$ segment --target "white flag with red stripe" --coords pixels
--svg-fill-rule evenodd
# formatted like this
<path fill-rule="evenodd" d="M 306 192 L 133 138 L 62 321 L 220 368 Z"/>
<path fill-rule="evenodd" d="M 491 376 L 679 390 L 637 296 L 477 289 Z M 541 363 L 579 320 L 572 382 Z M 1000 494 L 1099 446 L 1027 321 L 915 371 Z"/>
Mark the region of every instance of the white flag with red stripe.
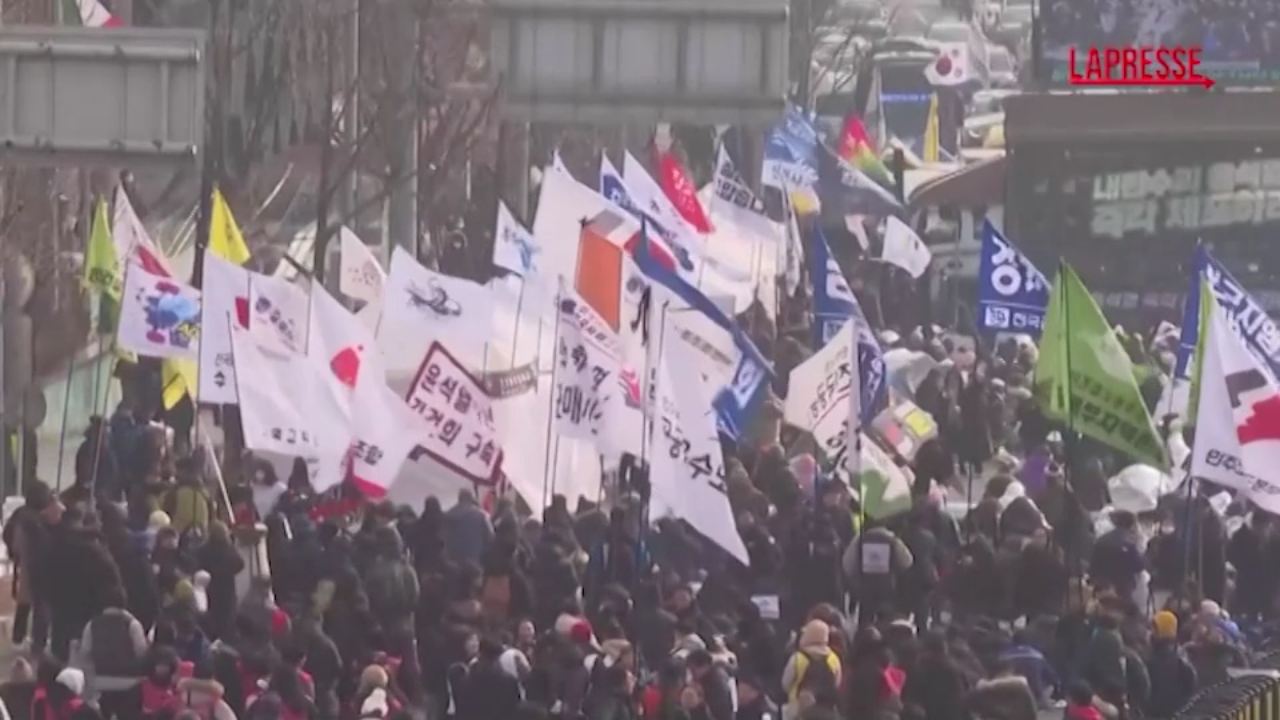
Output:
<path fill-rule="evenodd" d="M 347 415 L 352 419 L 347 447 L 350 478 L 367 494 L 376 497 L 385 495 L 420 437 L 426 434 L 421 421 L 387 385 L 386 370 L 375 339 L 362 322 L 321 287 L 312 286 L 307 349 L 313 363 L 329 368 L 328 383 L 345 394 Z M 332 470 L 323 469 L 317 483 L 331 483 Z"/>

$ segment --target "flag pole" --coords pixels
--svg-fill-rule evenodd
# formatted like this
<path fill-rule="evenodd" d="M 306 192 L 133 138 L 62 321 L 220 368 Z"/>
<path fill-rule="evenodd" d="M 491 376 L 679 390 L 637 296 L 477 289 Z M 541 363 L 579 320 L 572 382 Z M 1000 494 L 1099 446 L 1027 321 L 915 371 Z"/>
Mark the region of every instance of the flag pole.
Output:
<path fill-rule="evenodd" d="M 55 478 L 55 487 L 60 489 L 62 485 L 62 471 L 67 431 L 72 382 L 76 365 L 76 359 L 73 355 L 68 363 L 68 367 L 65 380 L 65 388 L 58 447 L 57 468 Z"/>
<path fill-rule="evenodd" d="M 1065 379 L 1059 387 L 1064 396 L 1060 399 L 1064 402 L 1067 418 L 1066 433 L 1063 439 L 1064 452 L 1063 467 L 1064 484 L 1069 494 L 1074 497 L 1073 479 L 1074 475 L 1075 433 L 1074 406 L 1071 390 L 1071 342 L 1070 299 L 1067 292 L 1066 275 L 1069 267 L 1061 258 L 1059 262 L 1057 291 L 1062 315 L 1062 341 Z M 1069 575 L 1074 576 L 1078 569 L 1074 566 L 1079 563 L 1079 558 L 1073 558 L 1076 542 L 1071 542 L 1064 547 Z M 1062 530 L 1065 531 L 1067 515 L 1071 510 L 1070 503 L 1064 502 L 1063 507 Z M 1085 605 L 1085 599 L 1083 582 L 1079 582 L 1078 587 L 1081 605 Z"/>
<path fill-rule="evenodd" d="M 549 491 L 553 492 L 554 484 L 552 476 L 558 466 L 558 433 L 554 437 L 555 450 L 553 454 L 554 412 L 558 399 L 556 395 L 558 374 L 560 333 L 559 328 L 559 320 L 557 315 L 553 336 L 553 347 L 551 355 L 552 365 L 550 373 L 549 400 L 547 408 L 546 427 L 544 447 L 546 451 L 544 458 L 544 472 L 542 488 L 542 508 L 549 506 L 550 496 Z M 539 318 L 539 356 L 541 347 L 542 322 Z M 557 313 L 561 293 L 556 294 Z"/>

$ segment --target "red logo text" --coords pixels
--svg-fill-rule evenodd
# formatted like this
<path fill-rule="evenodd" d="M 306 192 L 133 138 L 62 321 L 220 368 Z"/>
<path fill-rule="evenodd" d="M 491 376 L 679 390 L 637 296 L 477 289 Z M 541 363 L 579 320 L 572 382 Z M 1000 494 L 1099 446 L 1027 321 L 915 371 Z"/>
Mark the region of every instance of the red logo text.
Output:
<path fill-rule="evenodd" d="M 1159 87 L 1164 86 L 1197 86 L 1208 88 L 1214 85 L 1214 79 L 1200 73 L 1201 47 L 1137 47 L 1113 48 L 1095 47 L 1079 51 L 1073 47 L 1069 49 L 1069 83 L 1074 86 L 1122 87 L 1127 86 Z"/>

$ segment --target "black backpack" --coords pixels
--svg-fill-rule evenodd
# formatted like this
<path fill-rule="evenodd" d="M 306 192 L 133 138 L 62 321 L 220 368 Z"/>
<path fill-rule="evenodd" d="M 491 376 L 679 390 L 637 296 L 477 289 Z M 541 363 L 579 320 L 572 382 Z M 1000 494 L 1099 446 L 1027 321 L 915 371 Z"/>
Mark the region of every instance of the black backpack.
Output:
<path fill-rule="evenodd" d="M 834 707 L 838 702 L 839 691 L 835 675 L 828 663 L 827 656 L 806 651 L 801 651 L 808 661 L 807 666 L 798 686 L 798 691 L 810 693 L 819 705 Z"/>

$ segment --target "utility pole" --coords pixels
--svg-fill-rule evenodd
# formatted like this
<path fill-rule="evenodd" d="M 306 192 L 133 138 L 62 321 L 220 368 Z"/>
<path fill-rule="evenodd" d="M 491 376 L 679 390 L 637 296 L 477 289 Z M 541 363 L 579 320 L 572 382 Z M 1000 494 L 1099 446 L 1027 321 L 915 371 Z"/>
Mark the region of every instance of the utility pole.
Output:
<path fill-rule="evenodd" d="M 377 0 L 381 3 L 386 52 L 392 54 L 387 64 L 390 117 L 385 118 L 388 140 L 388 174 L 391 187 L 387 198 L 384 249 L 387 255 L 383 260 L 389 265 L 392 248 L 397 244 L 417 257 L 419 228 L 418 217 L 418 192 L 417 69 L 419 62 L 419 44 L 418 19 L 409 0 Z"/>
<path fill-rule="evenodd" d="M 348 29 L 348 54 L 344 84 L 345 98 L 343 109 L 343 138 L 352 158 L 348 164 L 351 169 L 344 192 L 339 193 L 338 201 L 339 213 L 345 222 L 357 227 L 361 224 L 354 214 L 359 206 L 360 170 L 355 160 L 360 134 L 360 103 L 359 72 L 361 64 L 361 33 L 363 0 L 350 0 L 350 15 Z"/>

